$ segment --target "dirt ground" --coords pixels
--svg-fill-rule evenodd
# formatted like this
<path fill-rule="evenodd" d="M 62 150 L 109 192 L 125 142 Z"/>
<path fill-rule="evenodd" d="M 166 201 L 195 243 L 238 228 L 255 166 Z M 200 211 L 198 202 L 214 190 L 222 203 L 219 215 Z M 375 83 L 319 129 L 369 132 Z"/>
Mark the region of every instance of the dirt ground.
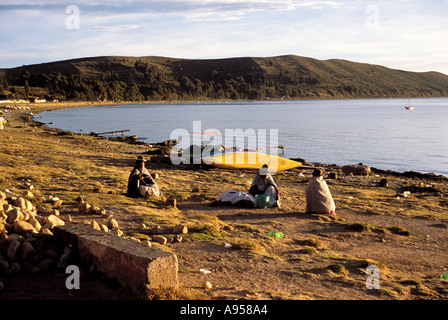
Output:
<path fill-rule="evenodd" d="M 106 217 L 79 214 L 74 209 L 74 198 L 81 196 L 103 208 L 118 221 L 124 235 L 141 241 L 150 237 L 143 226 L 185 224 L 189 230 L 181 242 L 162 245 L 153 242 L 153 248 L 172 252 L 177 256 L 179 265 L 179 290 L 172 292 L 158 292 L 148 297 L 157 299 L 254 300 L 446 300 L 448 296 L 448 281 L 439 278 L 448 271 L 448 213 L 448 180 L 436 176 L 411 177 L 389 172 L 374 172 L 367 176 L 344 175 L 337 166 L 323 166 L 326 174 L 336 171 L 338 179 L 326 179 L 336 203 L 336 216 L 306 214 L 304 189 L 311 177 L 311 170 L 298 168 L 278 173 L 274 177 L 281 191 L 282 207 L 263 209 L 243 208 L 215 203 L 217 196 L 224 191 L 234 190 L 246 192 L 255 173 L 248 171 L 232 171 L 196 166 L 176 166 L 156 161 L 147 161 L 147 169 L 160 175 L 158 182 L 165 196 L 161 199 L 131 199 L 124 196 L 128 176 L 137 155 L 152 156 L 147 152 L 158 148 L 84 135 L 62 134 L 55 130 L 25 122 L 18 117 L 10 117 L 10 124 L 1 131 L 2 162 L 0 187 L 14 187 L 17 192 L 25 191 L 24 181 L 30 180 L 40 195 L 55 194 L 66 201 L 60 209 L 62 220 L 70 215 L 75 222 L 100 221 Z M 110 300 L 142 299 L 131 295 L 112 280 L 87 271 L 81 279 L 81 290 L 65 289 L 65 276 L 60 270 L 57 274 L 0 276 L 6 287 L 0 293 L 0 299 L 61 299 Z M 370 290 L 366 287 L 368 265 L 379 267 L 379 287 Z M 167 206 L 164 200 L 169 197 L 177 199 L 177 209 Z M 270 231 L 283 232 L 283 239 L 267 236 Z M 390 186 L 379 187 L 379 180 L 387 178 Z M 211 289 L 203 288 L 206 281 L 211 282 Z M 403 190 L 413 190 L 405 197 Z"/>
<path fill-rule="evenodd" d="M 220 220 L 234 228 L 232 232 L 237 238 L 239 229 L 252 230 L 252 235 L 242 234 L 242 238 L 262 246 L 256 253 L 225 248 L 225 241 L 202 242 L 192 242 L 175 247 L 181 269 L 180 282 L 200 290 L 206 280 L 215 287 L 206 294 L 212 299 L 447 299 L 448 285 L 438 278 L 448 269 L 448 256 L 443 244 L 447 244 L 446 218 L 444 223 L 423 217 L 410 217 L 404 214 L 394 216 L 355 212 L 345 209 L 338 210 L 336 220 L 332 217 L 327 221 L 315 216 L 304 213 L 304 207 L 285 204 L 281 209 L 248 209 L 211 208 L 206 204 L 184 204 L 179 206 L 186 214 L 193 214 L 198 211 L 217 216 Z M 346 223 L 360 223 L 377 226 L 399 226 L 410 232 L 410 236 L 370 231 L 353 231 Z M 380 289 L 366 289 L 367 274 L 365 270 L 368 265 L 377 265 L 380 269 Z M 285 238 L 266 239 L 268 231 L 281 231 Z M 202 268 L 211 271 L 207 276 L 197 271 Z"/>

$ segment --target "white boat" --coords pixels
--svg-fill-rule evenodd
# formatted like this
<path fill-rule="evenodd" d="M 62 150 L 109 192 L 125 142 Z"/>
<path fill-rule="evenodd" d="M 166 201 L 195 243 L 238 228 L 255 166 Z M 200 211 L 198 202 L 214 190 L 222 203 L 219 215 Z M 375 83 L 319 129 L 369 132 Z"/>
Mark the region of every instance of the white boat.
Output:
<path fill-rule="evenodd" d="M 405 107 L 406 110 L 413 110 L 416 108 L 414 106 L 410 106 L 409 103 L 409 97 L 408 100 L 408 105 L 406 106 Z"/>

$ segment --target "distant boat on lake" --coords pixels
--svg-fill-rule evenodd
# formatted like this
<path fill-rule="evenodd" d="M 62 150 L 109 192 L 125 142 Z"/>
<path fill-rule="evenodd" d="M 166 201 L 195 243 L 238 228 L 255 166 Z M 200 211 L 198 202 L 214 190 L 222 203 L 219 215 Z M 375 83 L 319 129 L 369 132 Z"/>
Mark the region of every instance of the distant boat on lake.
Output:
<path fill-rule="evenodd" d="M 406 110 L 413 110 L 416 108 L 414 106 L 410 106 L 409 103 L 409 97 L 408 100 L 408 105 L 406 106 L 405 107 Z"/>

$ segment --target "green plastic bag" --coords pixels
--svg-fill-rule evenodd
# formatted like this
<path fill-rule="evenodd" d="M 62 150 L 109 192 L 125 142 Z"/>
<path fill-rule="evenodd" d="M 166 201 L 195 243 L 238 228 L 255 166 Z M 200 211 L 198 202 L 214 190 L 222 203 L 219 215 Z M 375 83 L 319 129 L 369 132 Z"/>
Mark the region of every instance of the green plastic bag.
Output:
<path fill-rule="evenodd" d="M 443 274 L 442 274 L 440 278 L 443 280 L 448 280 L 448 272 Z"/>

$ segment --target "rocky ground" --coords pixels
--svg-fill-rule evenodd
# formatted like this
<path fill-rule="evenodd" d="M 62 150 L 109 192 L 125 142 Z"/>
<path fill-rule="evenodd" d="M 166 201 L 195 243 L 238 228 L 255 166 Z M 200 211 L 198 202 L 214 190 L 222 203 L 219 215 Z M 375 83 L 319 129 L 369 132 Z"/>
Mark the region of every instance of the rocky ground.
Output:
<path fill-rule="evenodd" d="M 324 168 L 327 182 L 336 202 L 336 216 L 306 214 L 304 190 L 311 176 L 311 169 L 298 168 L 279 173 L 274 177 L 281 190 L 281 208 L 252 209 L 216 204 L 217 196 L 222 192 L 232 190 L 247 191 L 254 174 L 249 171 L 230 171 L 197 166 L 173 166 L 158 154 L 160 147 L 53 130 L 32 122 L 24 110 L 15 110 L 3 116 L 9 121 L 0 134 L 0 187 L 25 198 L 31 192 L 33 205 L 47 207 L 48 213 L 41 213 L 43 219 L 58 209 L 58 217 L 66 223 L 107 224 L 113 218 L 118 224 L 114 231 L 125 237 L 131 237 L 138 241 L 151 241 L 151 247 L 175 253 L 179 262 L 179 289 L 147 293 L 146 299 L 208 299 L 293 300 L 297 299 L 340 300 L 439 300 L 448 298 L 448 282 L 439 278 L 448 271 L 447 235 L 448 219 L 448 180 L 443 177 L 409 172 L 405 174 L 374 170 L 367 176 L 344 174 L 340 167 L 319 165 Z M 90 270 L 83 270 L 80 290 L 68 290 L 65 286 L 66 276 L 62 269 L 50 268 L 51 272 L 1 272 L 0 279 L 4 286 L 0 293 L 0 298 L 11 299 L 23 298 L 104 299 L 136 299 L 115 283 Z M 147 168 L 161 177 L 157 181 L 163 193 L 163 198 L 131 199 L 124 195 L 130 170 L 137 155 L 143 155 L 148 159 Z M 167 235 L 168 241 L 165 245 L 152 240 L 149 230 L 156 226 L 166 227 L 184 224 L 189 231 L 176 241 L 170 242 L 174 235 Z M 368 265 L 376 266 L 379 271 L 379 287 L 370 290 L 366 286 Z M 97 210 L 84 212 L 78 209 L 79 196 Z M 49 203 L 42 200 L 51 196 L 58 197 L 63 203 Z M 283 238 L 268 237 L 270 231 L 282 232 Z M 34 107 L 33 113 L 59 106 Z M 170 198 L 177 199 L 175 208 L 166 202 Z M 380 184 L 382 179 L 387 179 L 387 185 Z M 336 175 L 334 179 L 328 178 L 331 173 Z M 0 252 L 5 258 L 8 252 Z"/>

